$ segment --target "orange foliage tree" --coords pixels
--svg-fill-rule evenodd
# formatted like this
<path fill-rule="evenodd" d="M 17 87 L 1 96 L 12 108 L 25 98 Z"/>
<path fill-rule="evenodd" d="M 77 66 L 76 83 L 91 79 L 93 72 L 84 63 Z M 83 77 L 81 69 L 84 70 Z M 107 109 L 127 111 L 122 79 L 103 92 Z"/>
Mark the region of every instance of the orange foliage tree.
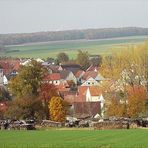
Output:
<path fill-rule="evenodd" d="M 39 92 L 39 96 L 42 101 L 42 103 L 43 105 L 46 118 L 47 119 L 48 119 L 50 114 L 49 111 L 48 105 L 50 100 L 51 100 L 52 97 L 57 96 L 58 96 L 57 89 L 53 84 L 45 83 L 43 83 L 40 88 Z"/>
<path fill-rule="evenodd" d="M 115 98 L 112 98 L 110 104 L 108 105 L 107 112 L 108 117 L 109 116 L 124 117 L 126 116 L 126 108 L 125 104 L 121 104 L 120 101 Z"/>
<path fill-rule="evenodd" d="M 125 117 L 137 118 L 137 117 L 141 116 L 146 109 L 146 105 L 147 93 L 143 87 L 139 86 L 135 87 L 129 87 L 127 90 L 127 95 L 124 96 L 122 100 L 115 98 L 111 99 L 111 100 L 107 108 L 107 112 L 106 112 L 108 116 Z"/>
<path fill-rule="evenodd" d="M 145 109 L 145 104 L 147 97 L 146 91 L 141 87 L 140 86 L 138 87 L 132 87 L 132 88 L 128 90 L 128 106 L 127 110 L 128 116 L 132 117 L 133 118 L 139 117 L 140 115 L 141 114 L 142 114 Z"/>
<path fill-rule="evenodd" d="M 66 113 L 67 112 L 66 109 L 66 102 L 60 97 L 52 97 L 49 103 L 50 116 L 51 120 L 58 122 L 61 122 L 65 121 Z"/>

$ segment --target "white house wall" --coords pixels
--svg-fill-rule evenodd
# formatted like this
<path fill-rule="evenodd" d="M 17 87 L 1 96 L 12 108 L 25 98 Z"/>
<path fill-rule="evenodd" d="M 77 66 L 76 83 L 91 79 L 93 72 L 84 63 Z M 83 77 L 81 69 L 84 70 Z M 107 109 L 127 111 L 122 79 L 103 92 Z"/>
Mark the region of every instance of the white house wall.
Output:
<path fill-rule="evenodd" d="M 66 79 L 67 80 L 72 81 L 70 80 L 74 81 L 75 84 L 77 84 L 77 80 L 73 73 L 71 72 L 70 72 Z"/>
<path fill-rule="evenodd" d="M 99 86 L 99 84 L 95 79 L 91 78 L 90 78 L 84 82 L 81 86 Z"/>

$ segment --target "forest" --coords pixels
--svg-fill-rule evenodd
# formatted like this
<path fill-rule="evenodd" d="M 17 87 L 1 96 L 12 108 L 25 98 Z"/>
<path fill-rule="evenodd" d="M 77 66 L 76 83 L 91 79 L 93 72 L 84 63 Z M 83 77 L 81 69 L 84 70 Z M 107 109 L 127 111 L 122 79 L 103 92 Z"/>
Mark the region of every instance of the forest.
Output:
<path fill-rule="evenodd" d="M 0 34 L 0 45 L 15 45 L 28 43 L 41 42 L 55 41 L 72 40 L 88 40 L 113 38 L 119 37 L 136 36 L 144 35 L 148 35 L 148 28 L 129 27 L 124 27 L 126 28 L 109 28 L 95 29 L 77 30 L 58 31 L 36 32 L 37 33 L 30 33 L 12 34 Z"/>

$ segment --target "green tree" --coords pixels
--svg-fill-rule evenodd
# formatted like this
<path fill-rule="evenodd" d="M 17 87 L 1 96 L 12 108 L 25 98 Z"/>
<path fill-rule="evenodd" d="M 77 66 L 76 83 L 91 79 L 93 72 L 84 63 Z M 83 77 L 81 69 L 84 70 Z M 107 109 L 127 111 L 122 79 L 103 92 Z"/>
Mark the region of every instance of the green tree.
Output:
<path fill-rule="evenodd" d="M 50 102 L 49 103 L 50 116 L 51 120 L 59 122 L 61 122 L 65 121 L 66 113 L 67 112 L 66 109 L 66 104 L 62 98 L 60 97 L 52 97 Z"/>
<path fill-rule="evenodd" d="M 62 52 L 63 53 L 60 53 L 57 55 L 57 59 L 60 63 L 64 63 L 69 61 L 69 57 L 68 56 L 66 53 Z"/>
<path fill-rule="evenodd" d="M 37 97 L 38 93 L 38 88 L 40 87 L 44 73 L 45 69 L 41 66 L 41 64 L 33 60 L 34 61 L 30 61 L 32 62 L 26 66 L 22 66 L 20 70 L 18 75 L 10 81 L 9 87 L 12 94 L 13 95 L 16 97 L 20 98 L 26 96 L 36 95 Z"/>
<path fill-rule="evenodd" d="M 84 51 L 79 50 L 77 56 L 77 60 L 76 58 L 77 63 L 81 65 L 84 70 L 86 70 L 90 65 L 89 59 L 89 55 L 88 52 L 84 52 L 86 51 L 82 52 Z"/>

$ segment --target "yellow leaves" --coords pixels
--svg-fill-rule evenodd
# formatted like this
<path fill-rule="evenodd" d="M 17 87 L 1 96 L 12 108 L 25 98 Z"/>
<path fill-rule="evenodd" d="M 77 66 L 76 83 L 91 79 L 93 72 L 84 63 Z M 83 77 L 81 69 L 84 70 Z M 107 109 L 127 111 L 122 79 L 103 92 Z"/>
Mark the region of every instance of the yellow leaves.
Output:
<path fill-rule="evenodd" d="M 116 98 L 112 98 L 111 102 L 112 103 L 108 105 L 107 114 L 109 116 L 124 117 L 126 113 L 125 110 L 126 106 L 125 105 L 120 103 Z"/>
<path fill-rule="evenodd" d="M 66 113 L 66 107 L 64 101 L 63 102 L 62 98 L 58 97 L 52 97 L 49 103 L 49 107 L 48 105 L 50 112 L 50 116 L 51 120 L 59 122 L 61 122 L 65 121 Z"/>

